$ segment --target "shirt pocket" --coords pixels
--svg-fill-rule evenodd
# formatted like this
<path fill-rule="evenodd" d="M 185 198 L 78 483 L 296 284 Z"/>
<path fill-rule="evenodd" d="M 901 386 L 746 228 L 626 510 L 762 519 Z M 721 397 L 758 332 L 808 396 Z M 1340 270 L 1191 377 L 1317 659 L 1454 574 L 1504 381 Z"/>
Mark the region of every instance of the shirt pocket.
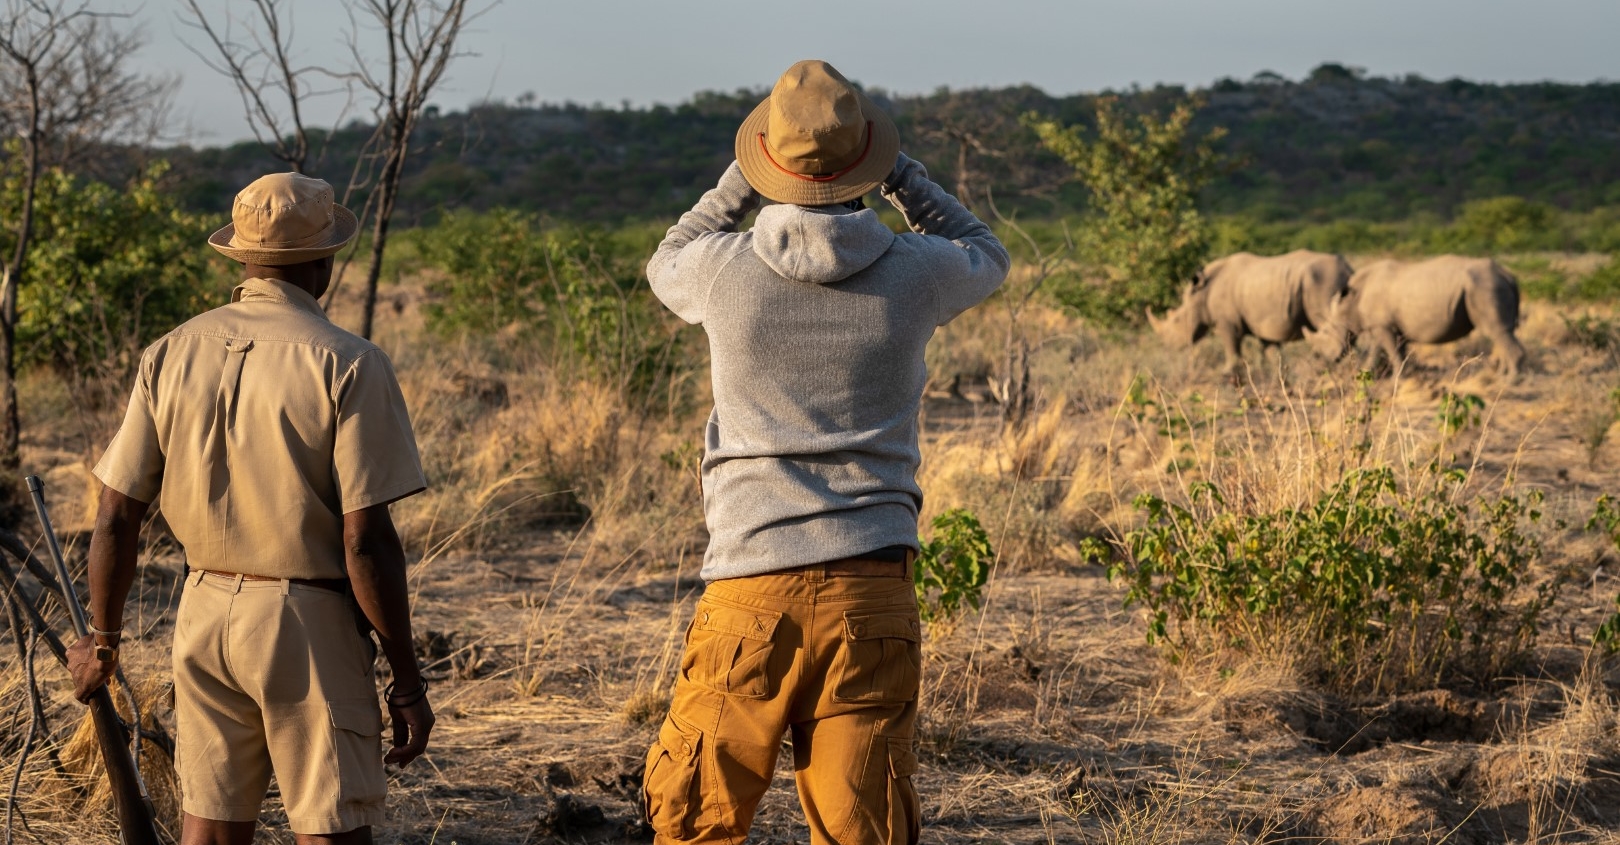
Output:
<path fill-rule="evenodd" d="M 726 694 L 748 699 L 760 699 L 769 696 L 771 686 L 767 665 L 773 649 L 773 641 L 782 613 L 767 610 L 736 608 L 706 598 L 700 601 L 688 633 L 681 669 L 681 678 L 692 684 Z"/>
<path fill-rule="evenodd" d="M 913 701 L 917 697 L 921 671 L 920 625 L 916 611 L 846 612 L 844 616 L 844 633 L 839 651 L 834 658 L 830 673 L 834 679 L 833 700 L 842 703 L 901 703 Z"/>

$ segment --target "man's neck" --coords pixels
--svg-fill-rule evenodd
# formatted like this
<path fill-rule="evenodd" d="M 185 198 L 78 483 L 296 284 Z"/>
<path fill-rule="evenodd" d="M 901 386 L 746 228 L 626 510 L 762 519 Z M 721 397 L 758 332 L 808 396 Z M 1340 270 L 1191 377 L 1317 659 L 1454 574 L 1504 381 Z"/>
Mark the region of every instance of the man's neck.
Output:
<path fill-rule="evenodd" d="M 302 265 L 282 266 L 273 266 L 250 264 L 244 265 L 244 279 L 256 278 L 278 281 L 301 289 L 318 298 L 316 290 L 318 282 L 315 274 Z"/>

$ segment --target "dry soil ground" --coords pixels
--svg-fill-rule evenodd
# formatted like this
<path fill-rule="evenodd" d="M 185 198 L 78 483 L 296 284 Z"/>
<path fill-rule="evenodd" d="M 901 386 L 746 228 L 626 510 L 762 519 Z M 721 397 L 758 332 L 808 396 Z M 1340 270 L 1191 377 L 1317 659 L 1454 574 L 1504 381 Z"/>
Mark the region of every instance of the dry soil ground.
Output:
<path fill-rule="evenodd" d="M 1614 354 L 1575 343 L 1554 309 L 1534 306 L 1521 333 L 1532 355 L 1526 377 L 1511 386 L 1471 360 L 1479 345 L 1419 351 L 1430 370 L 1373 386 L 1389 455 L 1429 448 L 1442 388 L 1484 398 L 1485 417 L 1454 443 L 1457 459 L 1485 483 L 1543 490 L 1549 515 L 1571 526 L 1545 529 L 1546 569 L 1571 579 L 1531 661 L 1491 686 L 1439 688 L 1382 700 L 1347 700 L 1314 690 L 1275 665 L 1170 666 L 1145 643 L 1138 612 L 1121 609 L 1121 591 L 1073 551 L 1076 537 L 1128 528 L 1134 491 L 1179 489 L 1177 444 L 1131 414 L 1128 385 L 1143 372 L 1162 403 L 1218 408 L 1230 432 L 1252 444 L 1235 459 L 1276 463 L 1305 438 L 1322 445 L 1354 402 L 1348 368 L 1327 371 L 1295 350 L 1285 379 L 1257 364 L 1253 383 L 1237 389 L 1217 382 L 1215 349 L 1170 357 L 1147 339 L 1112 340 L 1055 322 L 1035 365 L 1050 411 L 1041 418 L 1050 430 L 1036 447 L 1008 445 L 970 367 L 951 389 L 943 379 L 966 350 L 999 337 L 994 325 L 941 336 L 924 469 L 933 514 L 946 504 L 976 502 L 999 548 L 1012 551 L 987 586 L 983 610 L 929 631 L 919 745 L 926 842 L 1620 842 L 1620 674 L 1591 656 L 1584 640 L 1614 605 L 1616 552 L 1577 528 L 1599 493 L 1614 490 L 1620 464 L 1609 392 L 1619 384 Z M 508 843 L 648 841 L 637 810 L 642 754 L 655 733 L 688 614 L 702 587 L 695 557 L 648 554 L 606 542 L 589 526 L 538 527 L 425 556 L 413 569 L 417 629 L 440 720 L 427 756 L 395 775 L 382 842 L 504 845 Z M 158 545 L 144 559 L 126 664 L 136 679 L 163 679 L 181 563 L 173 549 Z M 45 841 L 114 841 L 98 801 L 88 802 L 37 753 L 22 778 L 22 805 Z M 787 754 L 750 841 L 803 842 Z M 972 473 L 991 487 L 1048 484 L 1050 513 L 1023 513 L 1028 498 L 972 493 L 951 480 Z M 5 731 L 15 739 L 19 671 L 6 643 Z M 72 719 L 59 672 L 39 661 L 56 722 Z M 1054 476 L 1006 469 L 1019 448 L 1057 461 Z M 292 842 L 273 795 L 261 842 Z M 72 470 L 53 474 L 58 489 L 71 489 Z M 34 457 L 54 455 L 36 436 Z"/>

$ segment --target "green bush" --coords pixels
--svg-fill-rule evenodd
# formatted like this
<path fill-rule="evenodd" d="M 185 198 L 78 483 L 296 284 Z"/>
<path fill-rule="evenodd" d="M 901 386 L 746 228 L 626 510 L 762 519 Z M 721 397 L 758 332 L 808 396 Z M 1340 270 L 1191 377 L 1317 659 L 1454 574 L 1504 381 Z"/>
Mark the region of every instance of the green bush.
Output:
<path fill-rule="evenodd" d="M 976 517 L 968 510 L 958 508 L 946 511 L 933 520 L 933 540 L 920 541 L 921 552 L 914 565 L 913 579 L 921 618 L 929 622 L 946 622 L 955 617 L 964 603 L 976 610 L 980 607 L 981 591 L 987 580 L 995 555 L 987 534 Z"/>
<path fill-rule="evenodd" d="M 1577 345 L 1598 352 L 1602 352 L 1620 356 L 1620 321 L 1587 313 L 1572 318 L 1568 316 L 1561 315 L 1571 340 Z"/>
<path fill-rule="evenodd" d="M 1603 495 L 1597 500 L 1594 514 L 1586 525 L 1587 530 L 1599 530 L 1606 534 L 1616 551 L 1620 551 L 1620 505 L 1611 495 Z M 1610 656 L 1620 651 L 1620 592 L 1614 600 L 1616 611 L 1600 624 L 1593 636 L 1594 646 Z M 1620 404 L 1620 390 L 1616 390 L 1617 404 Z"/>
<path fill-rule="evenodd" d="M 1181 290 L 1209 255 L 1212 230 L 1198 209 L 1199 195 L 1214 177 L 1220 160 L 1212 147 L 1226 132 L 1218 127 L 1199 137 L 1190 128 L 1201 102 L 1190 99 L 1177 102 L 1166 117 L 1131 113 L 1113 96 L 1097 99 L 1095 138 L 1087 138 L 1080 125 L 1065 126 L 1030 112 L 1022 120 L 1036 132 L 1043 146 L 1063 159 L 1087 188 L 1089 209 L 1079 235 L 1083 252 L 1096 260 L 1105 277 L 1102 285 L 1072 284 L 1057 291 L 1059 300 L 1083 315 L 1112 323 L 1140 324 L 1144 307 L 1165 308 L 1178 304 Z"/>
<path fill-rule="evenodd" d="M 160 162 L 123 189 L 77 178 L 56 169 L 42 174 L 36 195 L 35 226 L 25 279 L 18 292 L 17 348 L 22 366 L 49 366 L 81 389 L 90 381 L 105 380 L 124 386 L 144 346 L 187 319 L 223 301 L 229 290 L 225 285 L 212 285 L 205 239 L 211 227 L 198 216 L 182 212 L 172 197 L 158 187 L 166 168 Z M 0 218 L 12 219 L 20 202 L 20 177 L 8 173 L 0 187 Z M 0 248 L 13 249 L 14 232 L 0 230 Z"/>
<path fill-rule="evenodd" d="M 1551 206 L 1514 196 L 1502 196 L 1465 203 L 1450 226 L 1435 231 L 1430 238 L 1431 252 L 1455 252 L 1486 255 L 1505 251 L 1554 250 L 1565 248 L 1567 244 L 1560 227 L 1560 216 Z"/>
<path fill-rule="evenodd" d="M 443 336 L 498 336 L 533 344 L 548 354 L 552 363 L 611 379 L 639 397 L 652 397 L 680 370 L 688 366 L 680 343 L 682 335 L 666 330 L 664 310 L 641 281 L 643 264 L 653 248 L 647 231 L 633 228 L 610 232 L 584 227 L 551 225 L 531 213 L 498 208 L 489 212 L 450 211 L 436 226 L 414 232 L 412 238 L 423 263 L 440 271 L 427 285 L 429 300 L 424 309 L 428 329 Z"/>
<path fill-rule="evenodd" d="M 1555 597 L 1556 580 L 1531 589 L 1527 580 L 1541 548 L 1528 529 L 1540 519 L 1538 492 L 1479 499 L 1471 507 L 1463 502 L 1464 473 L 1431 465 L 1403 486 L 1390 468 L 1352 470 L 1309 507 L 1245 514 L 1228 508 L 1220 490 L 1207 483 L 1193 483 L 1185 507 L 1147 493 L 1135 500 L 1148 522 L 1124 537 L 1125 559 L 1110 567 L 1109 577 L 1126 583 L 1126 607 L 1141 604 L 1147 611 L 1148 640 L 1163 645 L 1171 659 L 1217 656 L 1234 651 L 1273 661 L 1292 661 L 1318 683 L 1338 691 L 1381 694 L 1422 687 L 1458 677 L 1484 683 L 1498 676 L 1535 643 L 1537 618 Z"/>

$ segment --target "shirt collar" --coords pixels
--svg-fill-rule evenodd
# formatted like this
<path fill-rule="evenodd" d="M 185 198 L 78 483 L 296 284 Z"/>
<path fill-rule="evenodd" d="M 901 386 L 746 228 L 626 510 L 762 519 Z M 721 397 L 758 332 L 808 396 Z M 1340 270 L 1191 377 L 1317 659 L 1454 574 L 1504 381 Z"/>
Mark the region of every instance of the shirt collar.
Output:
<path fill-rule="evenodd" d="M 275 279 L 251 278 L 245 280 L 233 289 L 231 302 L 265 300 L 284 303 L 324 319 L 326 315 L 316 298 L 305 289 Z"/>

